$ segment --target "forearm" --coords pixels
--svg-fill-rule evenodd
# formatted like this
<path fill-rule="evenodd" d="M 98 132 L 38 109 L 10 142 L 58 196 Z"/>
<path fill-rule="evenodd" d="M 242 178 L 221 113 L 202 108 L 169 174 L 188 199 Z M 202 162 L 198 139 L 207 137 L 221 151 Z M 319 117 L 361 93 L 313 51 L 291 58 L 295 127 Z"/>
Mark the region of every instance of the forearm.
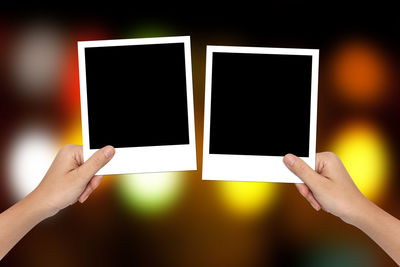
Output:
<path fill-rule="evenodd" d="M 354 219 L 354 225 L 365 233 L 381 247 L 399 266 L 400 264 L 400 221 L 383 210 L 370 201 L 364 203 L 360 210 L 358 214 Z"/>
<path fill-rule="evenodd" d="M 0 215 L 0 260 L 7 254 L 20 239 L 36 225 L 44 219 L 48 217 L 48 211 L 46 207 L 36 204 L 41 202 L 36 202 L 37 195 L 34 194 L 36 193 L 32 193 L 2 213 Z"/>

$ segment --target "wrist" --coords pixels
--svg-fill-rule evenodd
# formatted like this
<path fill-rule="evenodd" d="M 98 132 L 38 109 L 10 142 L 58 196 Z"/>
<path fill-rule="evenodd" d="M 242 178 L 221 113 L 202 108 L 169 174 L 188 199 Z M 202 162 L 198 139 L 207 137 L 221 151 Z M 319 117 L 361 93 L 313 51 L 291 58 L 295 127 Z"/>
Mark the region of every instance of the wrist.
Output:
<path fill-rule="evenodd" d="M 46 195 L 38 188 L 37 188 L 29 194 L 25 199 L 31 203 L 32 208 L 35 212 L 40 220 L 43 220 L 54 215 L 58 212 L 58 209 L 57 209 L 51 205 L 50 204 L 46 199 Z"/>
<path fill-rule="evenodd" d="M 361 197 L 353 201 L 352 205 L 352 209 L 344 216 L 343 215 L 342 220 L 349 224 L 350 224 L 358 228 L 362 227 L 362 225 L 371 214 L 371 209 L 373 209 L 374 205 L 371 201 L 366 198 L 365 196 L 361 195 Z"/>

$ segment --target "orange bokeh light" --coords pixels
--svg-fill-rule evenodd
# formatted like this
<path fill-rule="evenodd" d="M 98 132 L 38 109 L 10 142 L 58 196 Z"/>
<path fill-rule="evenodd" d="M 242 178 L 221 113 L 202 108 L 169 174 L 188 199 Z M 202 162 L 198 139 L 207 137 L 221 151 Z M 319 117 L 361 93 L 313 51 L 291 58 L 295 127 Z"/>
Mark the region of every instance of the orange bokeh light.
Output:
<path fill-rule="evenodd" d="M 352 40 L 340 45 L 333 57 L 331 62 L 332 66 L 331 72 L 333 85 L 340 95 L 353 103 L 364 104 L 370 104 L 377 101 L 381 97 L 388 84 L 388 69 L 386 60 L 383 52 L 375 45 L 359 40 Z"/>
<path fill-rule="evenodd" d="M 68 122 L 65 125 L 62 132 L 64 133 L 62 137 L 61 138 L 61 145 L 74 144 L 79 145 L 83 145 L 82 130 L 82 125 L 80 117 L 80 114 L 76 114 L 76 116 Z"/>

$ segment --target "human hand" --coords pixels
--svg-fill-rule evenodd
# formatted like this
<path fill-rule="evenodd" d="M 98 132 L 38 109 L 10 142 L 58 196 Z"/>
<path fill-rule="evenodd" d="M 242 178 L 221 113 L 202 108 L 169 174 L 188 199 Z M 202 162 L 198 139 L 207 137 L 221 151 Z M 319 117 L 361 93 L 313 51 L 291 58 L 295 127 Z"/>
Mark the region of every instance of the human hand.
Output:
<path fill-rule="evenodd" d="M 99 150 L 95 153 L 84 163 L 83 156 L 82 146 L 76 145 L 66 145 L 59 151 L 57 155 L 42 181 L 35 190 L 31 193 L 37 196 L 48 212 L 48 217 L 54 215 L 60 210 L 78 201 L 83 203 L 88 197 L 98 186 L 104 176 L 95 176 L 98 170 L 111 160 L 116 150 L 111 146 L 107 146 Z"/>
<path fill-rule="evenodd" d="M 295 184 L 301 195 L 306 198 L 313 208 L 317 210 L 322 209 L 334 215 L 339 217 L 344 221 L 353 225 L 356 218 L 362 210 L 362 206 L 369 202 L 358 189 L 339 158 L 333 152 L 325 152 L 316 154 L 316 170 L 311 169 L 303 160 L 291 154 L 287 154 L 284 158 L 284 162 L 288 168 L 302 180 L 305 184 Z"/>

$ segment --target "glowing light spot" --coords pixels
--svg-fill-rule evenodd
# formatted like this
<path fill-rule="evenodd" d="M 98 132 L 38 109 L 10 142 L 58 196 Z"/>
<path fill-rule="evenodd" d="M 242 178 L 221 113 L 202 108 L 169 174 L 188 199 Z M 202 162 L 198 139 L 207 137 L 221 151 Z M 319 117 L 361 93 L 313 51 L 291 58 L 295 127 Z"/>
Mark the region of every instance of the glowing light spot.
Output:
<path fill-rule="evenodd" d="M 140 25 L 127 34 L 128 38 L 143 38 L 160 37 L 171 36 L 173 31 L 165 25 L 161 25 L 161 24 L 157 25 L 156 23 L 145 23 Z"/>
<path fill-rule="evenodd" d="M 356 242 L 347 240 L 339 242 L 337 242 L 330 240 L 329 243 L 326 241 L 322 243 L 315 244 L 315 246 L 310 248 L 305 253 L 301 253 L 304 259 L 299 261 L 299 266 L 316 267 L 324 266 L 329 267 L 338 266 L 345 267 L 362 266 L 369 267 L 376 266 L 376 259 L 373 257 L 374 253 L 362 245 Z"/>
<path fill-rule="evenodd" d="M 65 64 L 66 64 L 65 70 L 62 77 L 63 81 L 62 87 L 61 100 L 63 104 L 62 107 L 66 113 L 73 112 L 80 109 L 80 98 L 79 75 L 78 62 L 77 55 L 77 51 L 73 50 L 70 55 L 67 59 Z"/>
<path fill-rule="evenodd" d="M 64 135 L 62 138 L 62 145 L 71 144 L 83 145 L 82 130 L 82 126 L 81 122 L 80 117 L 76 118 L 69 123 L 67 123 L 65 128 L 63 129 Z"/>
<path fill-rule="evenodd" d="M 61 80 L 61 92 L 60 96 L 62 105 L 61 106 L 67 115 L 75 112 L 80 110 L 80 98 L 79 75 L 78 57 L 77 46 L 77 41 L 100 40 L 109 38 L 108 30 L 104 27 L 87 25 L 83 28 L 79 28 L 79 31 L 75 32 L 71 38 L 69 42 L 68 51 L 66 51 L 66 59 L 64 63 L 63 68 Z"/>
<path fill-rule="evenodd" d="M 9 161 L 7 167 L 10 180 L 9 181 L 9 185 L 15 199 L 17 200 L 21 199 L 31 192 L 41 181 L 53 161 L 58 149 L 56 140 L 53 134 L 48 130 L 41 128 L 31 128 L 22 130 L 13 142 L 9 154 Z"/>
<path fill-rule="evenodd" d="M 244 182 L 222 181 L 224 182 L 217 182 L 220 190 L 222 202 L 231 213 L 240 217 L 253 217 L 261 214 L 267 211 L 272 205 L 274 203 L 277 196 L 278 189 L 278 185 L 273 183 Z"/>
<path fill-rule="evenodd" d="M 354 103 L 363 103 L 367 104 L 375 102 L 382 96 L 387 85 L 388 71 L 387 63 L 383 54 L 378 48 L 365 42 L 359 41 L 351 41 L 339 47 L 332 60 L 332 80 L 333 84 L 338 91 L 340 95 Z"/>
<path fill-rule="evenodd" d="M 387 183 L 389 168 L 389 153 L 384 139 L 380 132 L 373 126 L 365 122 L 356 122 L 345 126 L 339 131 L 331 146 L 331 150 L 339 156 L 347 170 L 362 193 L 371 199 L 377 199 L 383 192 Z"/>
<path fill-rule="evenodd" d="M 172 207 L 180 195 L 183 184 L 182 175 L 178 173 L 150 173 L 148 174 L 141 174 L 121 175 L 115 179 L 117 179 L 117 189 L 123 203 L 126 207 L 141 215 L 148 216 L 162 215 Z"/>
<path fill-rule="evenodd" d="M 60 71 L 63 59 L 64 42 L 60 30 L 53 25 L 42 23 L 37 23 L 31 25 L 23 30 L 15 42 L 11 55 L 11 68 L 13 81 L 22 97 L 32 100 L 46 100 L 56 90 L 60 76 Z"/>

